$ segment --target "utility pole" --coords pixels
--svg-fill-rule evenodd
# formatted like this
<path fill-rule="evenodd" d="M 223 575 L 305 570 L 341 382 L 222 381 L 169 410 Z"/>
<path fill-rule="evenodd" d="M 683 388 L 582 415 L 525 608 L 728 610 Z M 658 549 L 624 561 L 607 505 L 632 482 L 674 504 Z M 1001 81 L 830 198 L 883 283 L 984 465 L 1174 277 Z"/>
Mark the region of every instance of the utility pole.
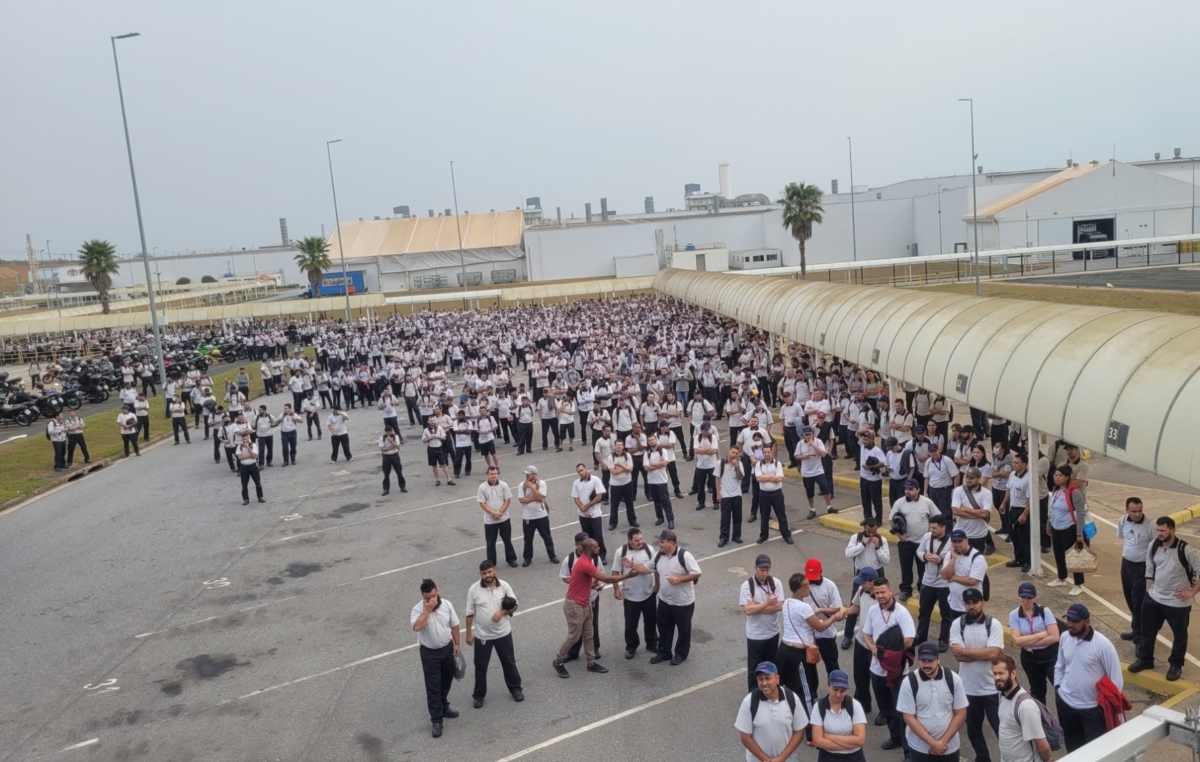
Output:
<path fill-rule="evenodd" d="M 958 100 L 968 102 L 970 107 L 971 143 L 972 161 L 971 165 L 973 213 L 972 217 L 974 234 L 974 269 L 975 291 L 976 296 L 980 295 L 979 246 L 978 216 L 976 178 L 977 171 L 975 163 L 978 157 L 975 148 L 973 113 L 973 98 L 961 98 Z"/>
<path fill-rule="evenodd" d="M 460 256 L 460 260 L 462 271 L 462 286 L 464 294 L 464 310 L 469 310 L 469 300 L 466 295 L 467 283 L 467 272 L 465 266 L 465 253 L 463 245 L 459 211 L 457 199 L 455 178 L 454 171 L 454 163 L 451 159 L 450 167 L 452 182 L 452 189 L 455 208 L 456 228 L 458 237 Z"/>
<path fill-rule="evenodd" d="M 338 235 L 339 251 L 341 265 L 343 290 L 345 298 L 346 324 L 350 325 L 352 318 L 349 297 L 349 290 L 350 284 L 347 274 L 344 253 L 344 246 L 340 229 L 340 221 L 336 197 L 336 190 L 333 171 L 330 146 L 334 143 L 340 143 L 341 139 L 326 141 L 326 143 L 331 183 L 331 188 L 335 213 L 335 229 Z"/>
<path fill-rule="evenodd" d="M 857 262 L 856 230 L 855 207 L 855 194 L 853 174 L 853 165 L 852 142 L 851 138 L 847 137 L 849 152 L 849 156 L 851 191 L 852 229 L 852 244 L 853 260 Z"/>

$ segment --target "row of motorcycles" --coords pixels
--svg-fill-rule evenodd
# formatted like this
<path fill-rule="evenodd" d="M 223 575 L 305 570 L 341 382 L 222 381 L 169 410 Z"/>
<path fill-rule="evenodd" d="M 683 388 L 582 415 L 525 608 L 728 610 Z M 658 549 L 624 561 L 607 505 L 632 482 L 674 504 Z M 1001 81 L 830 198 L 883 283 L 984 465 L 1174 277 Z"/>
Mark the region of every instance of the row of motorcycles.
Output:
<path fill-rule="evenodd" d="M 122 387 L 122 374 L 111 365 L 97 360 L 85 361 L 76 358 L 63 360 L 53 365 L 43 374 L 32 374 L 36 389 L 26 389 L 24 380 L 11 378 L 7 372 L 0 372 L 0 425 L 28 427 L 40 418 L 53 418 L 65 409 L 79 410 L 85 403 L 97 404 L 107 401 L 114 390 Z"/>

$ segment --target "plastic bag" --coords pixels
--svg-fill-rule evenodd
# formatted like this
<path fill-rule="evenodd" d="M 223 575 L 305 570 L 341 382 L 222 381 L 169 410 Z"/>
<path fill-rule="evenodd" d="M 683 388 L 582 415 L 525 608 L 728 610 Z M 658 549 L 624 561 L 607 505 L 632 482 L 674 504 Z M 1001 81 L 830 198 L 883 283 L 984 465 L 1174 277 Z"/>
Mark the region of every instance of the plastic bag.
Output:
<path fill-rule="evenodd" d="M 467 666 L 465 658 L 461 652 L 454 654 L 454 676 L 456 680 L 460 681 L 464 679 L 467 670 Z"/>

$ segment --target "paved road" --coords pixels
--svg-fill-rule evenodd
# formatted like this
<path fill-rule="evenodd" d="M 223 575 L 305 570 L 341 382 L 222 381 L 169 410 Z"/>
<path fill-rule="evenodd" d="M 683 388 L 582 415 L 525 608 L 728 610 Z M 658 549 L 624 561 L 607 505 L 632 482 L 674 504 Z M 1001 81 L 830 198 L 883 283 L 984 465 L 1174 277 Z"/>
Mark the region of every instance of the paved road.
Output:
<path fill-rule="evenodd" d="M 440 740 L 431 739 L 410 615 L 422 577 L 432 577 L 460 610 L 483 553 L 480 513 L 473 497 L 483 469 L 453 486 L 434 487 L 419 443 L 402 451 L 410 493 L 380 497 L 378 460 L 369 439 L 379 421 L 374 410 L 351 412 L 354 462 L 330 464 L 326 442 L 300 441 L 299 467 L 264 469 L 267 504 L 242 507 L 235 479 L 198 436 L 190 446 L 160 445 L 0 518 L 1 597 L 0 642 L 5 643 L 4 690 L 0 692 L 0 760 L 271 760 L 526 759 L 546 762 L 584 755 L 640 759 L 655 755 L 694 760 L 741 759 L 733 718 L 746 689 L 743 622 L 735 594 L 762 549 L 775 557 L 775 575 L 785 580 L 811 555 L 825 559 L 829 576 L 848 592 L 851 573 L 843 552 L 847 536 L 802 520 L 796 546 L 754 544 L 754 528 L 746 528 L 747 544 L 717 549 L 717 513 L 696 511 L 689 499 L 675 502 L 680 538 L 702 563 L 692 655 L 682 666 L 650 665 L 646 654 L 623 660 L 621 626 L 610 592 L 601 600 L 601 650 L 609 675 L 590 675 L 575 662 L 568 681 L 557 678 L 549 663 L 564 633 L 561 609 L 563 586 L 538 543 L 533 567 L 501 570 L 522 602 L 514 628 L 527 701 L 512 703 L 493 664 L 488 702 L 481 711 L 470 707 L 471 678 L 454 685 L 450 702 L 463 713 Z M 523 465 L 536 463 L 550 484 L 557 549 L 565 556 L 577 526 L 567 496 L 574 465 L 586 452 L 542 452 L 518 459 L 511 448 L 500 448 L 505 479 L 516 485 Z M 878 751 L 881 729 L 869 727 L 870 758 L 901 758 Z M 992 571 L 996 590 L 1016 586 L 1005 570 Z M 857 491 L 839 489 L 838 506 L 858 505 Z M 789 505 L 802 503 L 796 484 L 784 487 Z M 640 506 L 643 527 L 651 529 L 652 509 Z M 1151 700 L 1144 692 L 1129 691 L 1139 708 Z M 994 612 L 1005 618 L 1012 601 L 1000 600 Z"/>
<path fill-rule="evenodd" d="M 1103 288 L 1109 283 L 1118 288 L 1156 289 L 1167 290 L 1200 291 L 1200 267 L 1192 265 L 1181 267 L 1159 267 L 1120 269 L 1090 269 L 1086 272 L 1080 271 L 1064 275 L 1041 276 L 1033 278 L 1014 279 L 1013 282 L 1045 285 L 1076 286 Z M 1112 259 L 1089 262 L 1089 268 L 1101 267 L 1112 268 Z"/>

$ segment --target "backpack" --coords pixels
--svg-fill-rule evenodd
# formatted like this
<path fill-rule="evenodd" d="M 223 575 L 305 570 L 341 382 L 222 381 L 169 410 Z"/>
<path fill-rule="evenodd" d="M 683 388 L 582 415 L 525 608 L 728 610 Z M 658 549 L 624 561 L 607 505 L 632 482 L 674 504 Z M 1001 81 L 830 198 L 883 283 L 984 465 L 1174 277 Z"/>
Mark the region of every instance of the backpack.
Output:
<path fill-rule="evenodd" d="M 981 591 L 985 602 L 990 600 L 990 580 L 989 576 L 986 572 L 981 584 Z M 975 555 L 968 554 L 968 559 L 973 559 L 977 555 L 983 555 L 977 550 L 972 547 L 971 553 Z M 985 557 L 985 565 L 986 563 L 986 555 Z"/>
<path fill-rule="evenodd" d="M 766 698 L 761 690 L 757 689 L 751 692 L 751 699 L 750 710 L 752 722 L 756 716 L 760 702 Z M 796 696 L 791 690 L 780 684 L 779 688 L 787 702 L 790 709 L 794 714 L 796 707 Z"/>
<path fill-rule="evenodd" d="M 984 618 L 985 634 L 986 639 L 990 639 L 990 634 L 994 617 L 985 614 Z M 964 628 L 968 625 L 965 621 L 960 627 L 960 634 L 962 634 Z M 956 617 L 955 622 L 964 620 L 964 617 Z"/>
<path fill-rule="evenodd" d="M 1027 700 L 1032 701 L 1039 709 L 1041 723 L 1045 738 L 1052 751 L 1057 751 L 1062 748 L 1064 740 L 1063 730 L 1057 717 L 1041 702 L 1034 698 L 1022 688 L 1017 694 L 1014 700 L 1013 711 L 1014 720 L 1020 725 L 1019 712 L 1021 704 Z"/>
<path fill-rule="evenodd" d="M 1188 543 L 1176 537 L 1176 545 L 1180 564 L 1186 572 L 1190 585 L 1195 585 L 1195 571 L 1192 567 L 1187 559 L 1185 551 Z M 1162 541 L 1156 538 L 1152 543 L 1150 549 L 1150 557 L 1152 558 L 1157 551 L 1163 547 Z"/>
<path fill-rule="evenodd" d="M 951 694 L 951 702 L 953 702 L 953 696 L 955 688 L 955 676 L 953 672 L 942 666 L 943 675 Z M 918 675 L 917 670 L 909 673 L 908 678 L 908 682 L 914 698 L 914 704 L 918 691 Z"/>
<path fill-rule="evenodd" d="M 819 715 L 823 722 L 830 709 L 830 701 L 827 695 L 818 701 L 816 705 L 816 711 L 813 715 Z M 850 705 L 849 707 L 846 706 L 847 702 L 843 701 L 843 709 L 853 716 L 855 706 L 860 702 L 848 696 Z"/>
<path fill-rule="evenodd" d="M 657 563 L 663 555 L 661 551 L 657 551 L 654 555 L 650 565 L 654 569 L 655 577 L 655 590 L 657 593 L 659 585 Z M 680 565 L 686 569 L 685 558 L 685 550 L 681 547 L 677 547 L 674 557 Z M 694 585 L 699 583 L 699 579 L 692 581 Z"/>
<path fill-rule="evenodd" d="M 766 585 L 759 584 L 755 575 L 751 574 L 748 580 L 750 596 L 753 600 L 756 586 L 761 588 L 767 591 L 771 594 L 775 594 L 776 590 L 775 589 L 774 579 L 772 576 L 768 576 L 767 583 Z"/>

